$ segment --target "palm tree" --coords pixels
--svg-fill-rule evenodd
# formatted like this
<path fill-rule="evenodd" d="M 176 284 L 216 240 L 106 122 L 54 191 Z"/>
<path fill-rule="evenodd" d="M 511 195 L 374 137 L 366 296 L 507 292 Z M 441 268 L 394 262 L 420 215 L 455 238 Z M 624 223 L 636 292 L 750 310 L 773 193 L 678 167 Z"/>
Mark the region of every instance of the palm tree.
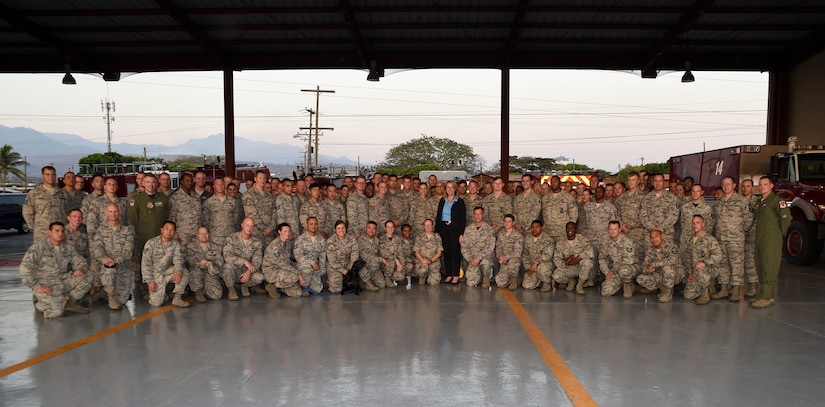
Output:
<path fill-rule="evenodd" d="M 20 154 L 12 150 L 12 146 L 5 144 L 0 149 L 0 175 L 2 178 L 3 192 L 5 190 L 9 175 L 16 176 L 22 180 L 26 177 L 24 171 L 19 168 L 17 168 L 25 165 L 29 165 Z"/>

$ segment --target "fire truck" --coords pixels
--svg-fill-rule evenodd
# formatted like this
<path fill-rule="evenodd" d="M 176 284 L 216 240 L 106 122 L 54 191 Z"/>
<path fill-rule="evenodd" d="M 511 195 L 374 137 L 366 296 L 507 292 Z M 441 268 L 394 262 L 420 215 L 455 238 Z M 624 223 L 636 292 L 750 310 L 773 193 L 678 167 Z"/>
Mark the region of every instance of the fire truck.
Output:
<path fill-rule="evenodd" d="M 142 162 L 108 163 L 98 164 L 80 164 L 78 175 L 83 176 L 86 180 L 85 188 L 87 192 L 91 192 L 91 178 L 97 174 L 114 178 L 118 184 L 118 195 L 124 197 L 135 188 L 137 174 L 140 172 L 158 175 L 162 173 L 168 173 L 172 181 L 172 189 L 178 189 L 181 172 L 175 171 L 170 171 L 164 163 L 146 161 Z M 243 182 L 249 179 L 254 180 L 256 172 L 260 170 L 264 170 L 269 178 L 270 172 L 268 168 L 262 164 L 252 164 L 238 163 L 236 167 L 236 177 Z M 207 183 L 211 183 L 217 178 L 223 178 L 226 174 L 225 164 L 203 166 L 186 172 L 204 171 Z"/>
<path fill-rule="evenodd" d="M 796 145 L 796 137 L 790 137 L 788 146 L 774 145 L 743 145 L 704 152 L 671 157 L 669 161 L 671 178 L 681 181 L 688 176 L 693 177 L 694 181 L 704 186 L 706 196 L 712 196 L 714 188 L 720 185 L 723 177 L 732 176 L 739 184 L 746 179 L 752 179 L 757 186 L 760 176 L 768 175 L 775 184 L 775 191 L 789 206 L 793 219 L 784 243 L 783 252 L 788 262 L 797 265 L 809 265 L 818 261 L 825 239 L 825 146 L 817 145 Z"/>

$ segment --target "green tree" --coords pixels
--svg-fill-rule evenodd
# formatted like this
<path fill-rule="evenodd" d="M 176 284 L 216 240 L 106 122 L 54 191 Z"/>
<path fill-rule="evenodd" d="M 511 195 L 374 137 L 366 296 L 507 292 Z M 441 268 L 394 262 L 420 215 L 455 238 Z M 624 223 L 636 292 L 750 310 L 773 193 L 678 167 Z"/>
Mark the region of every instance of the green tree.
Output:
<path fill-rule="evenodd" d="M 669 163 L 649 163 L 642 166 L 638 165 L 632 165 L 628 164 L 624 167 L 617 173 L 617 177 L 622 181 L 627 182 L 628 175 L 632 172 L 638 172 L 644 170 L 651 174 L 658 173 L 665 174 L 669 174 Z"/>
<path fill-rule="evenodd" d="M 25 177 L 25 172 L 18 167 L 29 165 L 18 152 L 14 152 L 11 145 L 5 144 L 0 149 L 0 173 L 2 177 L 3 192 L 5 190 L 9 175 L 15 176 L 23 180 Z"/>
<path fill-rule="evenodd" d="M 557 166 L 554 168 L 558 171 L 572 172 L 579 171 L 593 171 L 593 168 L 587 165 L 581 164 L 571 163 Z"/>
<path fill-rule="evenodd" d="M 509 168 L 509 174 L 523 174 L 529 172 L 540 171 L 546 173 L 551 172 L 556 166 L 556 161 L 552 158 L 525 156 L 510 156 L 509 159 L 510 163 Z M 500 162 L 495 169 L 496 170 L 500 170 Z"/>
<path fill-rule="evenodd" d="M 176 171 L 180 170 L 183 171 L 195 169 L 197 167 L 203 165 L 203 156 L 178 156 L 176 159 L 169 162 L 167 162 L 167 167 L 172 170 Z"/>
<path fill-rule="evenodd" d="M 479 168 L 479 158 L 473 151 L 472 147 L 446 138 L 438 138 L 421 134 L 421 137 L 393 147 L 386 153 L 384 161 L 379 165 L 381 172 L 396 173 L 408 173 L 416 166 L 428 164 L 436 166 L 440 170 L 463 170 L 471 172 Z"/>

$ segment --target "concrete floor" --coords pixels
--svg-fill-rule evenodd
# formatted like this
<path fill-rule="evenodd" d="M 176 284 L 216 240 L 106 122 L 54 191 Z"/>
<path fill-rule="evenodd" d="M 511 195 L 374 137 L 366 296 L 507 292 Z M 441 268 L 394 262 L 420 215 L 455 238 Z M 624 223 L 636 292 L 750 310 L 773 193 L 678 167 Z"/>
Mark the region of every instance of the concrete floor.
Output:
<path fill-rule="evenodd" d="M 549 293 L 519 290 L 514 293 L 450 286 L 400 288 L 343 296 L 271 300 L 264 296 L 194 305 L 191 309 L 151 308 L 141 301 L 115 313 L 98 303 L 89 315 L 69 315 L 57 320 L 45 320 L 32 307 L 30 290 L 21 285 L 17 266 L 0 266 L 0 406 L 164 406 L 169 405 L 226 406 L 287 405 L 461 406 L 468 405 L 543 406 L 589 405 L 614 406 L 819 406 L 825 402 L 825 272 L 822 259 L 815 267 L 798 268 L 783 264 L 777 305 L 762 311 L 720 300 L 702 307 L 678 299 L 670 304 L 658 304 L 654 295 L 601 298 L 593 287 L 583 296 L 561 290 Z M 538 329 L 532 329 L 519 320 L 519 304 Z"/>

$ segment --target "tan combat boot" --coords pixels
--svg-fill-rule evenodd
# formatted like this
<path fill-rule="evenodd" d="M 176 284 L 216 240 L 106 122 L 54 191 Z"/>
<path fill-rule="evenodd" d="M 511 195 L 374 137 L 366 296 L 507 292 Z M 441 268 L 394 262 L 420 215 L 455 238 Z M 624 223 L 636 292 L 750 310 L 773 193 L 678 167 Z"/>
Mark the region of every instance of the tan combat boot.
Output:
<path fill-rule="evenodd" d="M 749 298 L 751 297 L 755 297 L 757 294 L 757 284 L 755 283 L 748 283 L 747 291 L 745 292 L 744 296 Z"/>
<path fill-rule="evenodd" d="M 89 308 L 85 307 L 80 304 L 73 298 L 69 297 L 66 303 L 65 310 L 81 314 L 89 313 Z"/>
<path fill-rule="evenodd" d="M 774 299 L 758 299 L 758 300 L 752 303 L 751 302 L 751 307 L 756 308 L 766 308 L 770 306 L 774 305 L 775 302 Z"/>
<path fill-rule="evenodd" d="M 729 294 L 727 287 L 727 285 L 722 285 L 721 289 L 715 294 L 711 295 L 711 298 L 715 300 L 718 299 L 722 299 L 728 296 Z"/>
<path fill-rule="evenodd" d="M 250 297 L 249 287 L 244 283 L 245 284 L 241 284 L 241 296 L 246 297 Z"/>
<path fill-rule="evenodd" d="M 273 299 L 278 299 L 282 296 L 277 292 L 277 288 L 274 283 L 270 283 L 266 284 L 265 289 L 269 297 Z"/>
<path fill-rule="evenodd" d="M 712 279 L 710 282 L 708 287 L 709 291 L 709 295 L 712 296 L 716 294 L 717 292 L 716 282 Z"/>
<path fill-rule="evenodd" d="M 171 303 L 173 306 L 181 308 L 186 308 L 190 307 L 190 304 L 182 299 L 182 295 L 180 294 L 175 294 Z"/>
<path fill-rule="evenodd" d="M 547 292 L 551 291 L 552 288 L 551 283 L 547 282 L 543 282 L 541 287 L 540 290 L 542 292 Z"/>
<path fill-rule="evenodd" d="M 195 292 L 196 300 L 196 301 L 200 303 L 204 303 L 207 301 L 205 296 L 203 290 L 199 290 Z"/>
<path fill-rule="evenodd" d="M 668 303 L 672 302 L 673 288 L 671 287 L 665 287 L 667 288 L 663 288 L 657 298 L 660 303 Z"/>
<path fill-rule="evenodd" d="M 422 286 L 426 284 L 426 277 L 424 276 L 420 277 L 419 276 L 418 285 Z"/>
<path fill-rule="evenodd" d="M 580 295 L 584 295 L 585 293 L 584 288 L 585 280 L 582 280 L 580 277 L 575 287 L 576 293 Z"/>
<path fill-rule="evenodd" d="M 633 283 L 623 283 L 623 298 L 628 299 L 632 297 L 634 289 L 634 287 Z"/>
<path fill-rule="evenodd" d="M 230 284 L 227 288 L 228 288 L 228 299 L 231 301 L 237 301 L 239 298 L 236 290 L 234 284 Z"/>
<path fill-rule="evenodd" d="M 576 278 L 572 277 L 567 279 L 566 291 L 573 291 L 575 288 Z"/>
<path fill-rule="evenodd" d="M 739 302 L 744 291 L 743 290 L 742 291 L 740 286 L 732 286 L 731 295 L 729 299 L 730 302 Z"/>
<path fill-rule="evenodd" d="M 371 281 L 367 280 L 364 284 L 367 291 L 377 291 L 380 289 L 374 285 Z"/>
<path fill-rule="evenodd" d="M 482 288 L 486 289 L 490 287 L 490 277 L 485 275 L 486 276 L 483 276 L 482 284 Z"/>
<path fill-rule="evenodd" d="M 118 311 L 122 309 L 122 306 L 119 304 L 117 302 L 114 294 L 109 294 L 108 297 L 108 308 L 114 311 Z"/>
<path fill-rule="evenodd" d="M 704 305 L 709 303 L 710 299 L 709 289 L 705 289 L 699 297 L 695 300 L 695 304 L 700 305 Z"/>
<path fill-rule="evenodd" d="M 587 279 L 585 282 L 583 287 L 591 287 L 595 286 L 595 283 L 593 279 Z"/>
<path fill-rule="evenodd" d="M 510 291 L 514 291 L 518 289 L 518 277 L 513 276 L 513 277 L 510 278 L 510 282 L 509 287 L 508 287 Z"/>

